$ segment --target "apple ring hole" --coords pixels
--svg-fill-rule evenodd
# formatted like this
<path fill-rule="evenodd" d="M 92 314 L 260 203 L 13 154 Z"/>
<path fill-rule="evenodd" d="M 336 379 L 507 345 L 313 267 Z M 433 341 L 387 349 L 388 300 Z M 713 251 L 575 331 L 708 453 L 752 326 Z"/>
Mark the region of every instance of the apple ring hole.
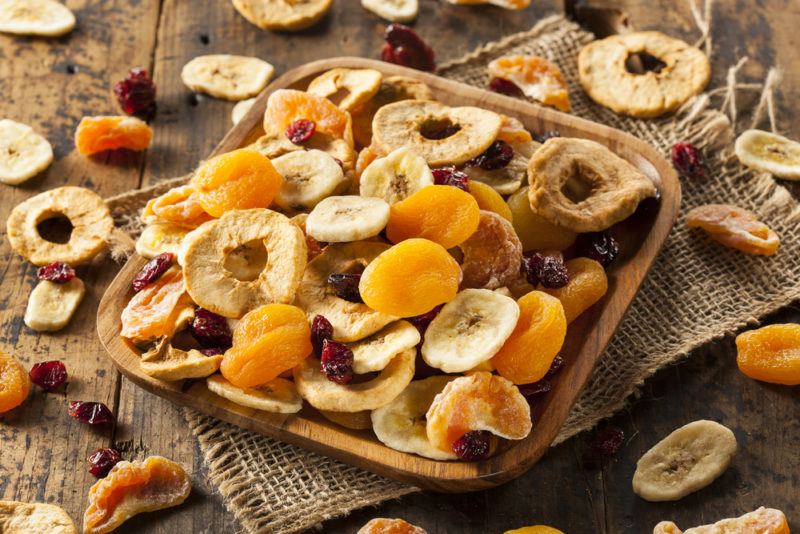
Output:
<path fill-rule="evenodd" d="M 586 166 L 577 163 L 571 177 L 563 185 L 561 191 L 564 196 L 573 203 L 577 204 L 583 202 L 595 194 L 596 184 L 602 183 L 602 177 L 598 175 L 596 171 Z"/>
<path fill-rule="evenodd" d="M 658 58 L 644 51 L 640 52 L 630 53 L 627 58 L 625 64 L 627 71 L 632 74 L 644 74 L 648 72 L 660 73 L 667 64 Z"/>
<path fill-rule="evenodd" d="M 256 239 L 245 243 L 232 250 L 226 255 L 224 263 L 224 269 L 239 281 L 246 282 L 256 280 L 264 270 L 267 264 L 268 254 L 265 246 L 263 240 Z"/>
<path fill-rule="evenodd" d="M 430 140 L 441 140 L 452 136 L 461 130 L 461 126 L 452 122 L 449 118 L 428 118 L 420 126 L 419 131 L 423 138 Z"/>
<path fill-rule="evenodd" d="M 44 240 L 58 244 L 65 244 L 69 242 L 71 238 L 74 226 L 68 217 L 60 213 L 54 213 L 50 214 L 46 214 L 44 219 L 39 222 L 36 228 L 38 233 Z"/>

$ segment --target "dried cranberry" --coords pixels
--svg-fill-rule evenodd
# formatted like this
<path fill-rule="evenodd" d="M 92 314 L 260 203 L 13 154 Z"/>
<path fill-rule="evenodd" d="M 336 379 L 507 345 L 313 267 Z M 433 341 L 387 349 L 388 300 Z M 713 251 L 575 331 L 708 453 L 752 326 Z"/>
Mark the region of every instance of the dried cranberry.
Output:
<path fill-rule="evenodd" d="M 352 350 L 345 344 L 326 339 L 322 343 L 321 364 L 321 371 L 330 380 L 341 385 L 346 385 L 353 379 L 353 364 L 354 356 Z"/>
<path fill-rule="evenodd" d="M 359 284 L 361 277 L 361 273 L 334 273 L 328 276 L 328 282 L 333 288 L 335 293 L 338 297 L 351 302 L 358 303 L 363 303 L 359 290 Z"/>
<path fill-rule="evenodd" d="M 55 390 L 65 383 L 68 377 L 66 367 L 63 362 L 57 361 L 46 361 L 48 362 L 37 363 L 32 366 L 29 375 L 32 382 L 44 390 L 49 391 Z"/>
<path fill-rule="evenodd" d="M 523 254 L 521 267 L 527 281 L 534 286 L 541 282 L 542 287 L 551 288 L 558 288 L 566 286 L 569 281 L 569 274 L 563 261 L 560 257 L 551 256 L 547 256 L 535 251 L 529 251 Z"/>
<path fill-rule="evenodd" d="M 456 187 L 469 193 L 469 176 L 463 172 L 459 171 L 453 166 L 443 167 L 444 168 L 434 169 L 432 172 L 434 179 L 434 183 L 437 185 L 447 185 Z"/>
<path fill-rule="evenodd" d="M 607 426 L 597 431 L 588 448 L 583 455 L 583 462 L 590 465 L 599 463 L 604 459 L 614 455 L 623 446 L 625 436 L 624 431 L 614 426 Z"/>
<path fill-rule="evenodd" d="M 407 321 L 416 327 L 422 337 L 425 333 L 432 320 L 439 314 L 444 304 L 439 304 L 430 311 L 424 314 L 418 316 L 407 318 Z"/>
<path fill-rule="evenodd" d="M 88 456 L 87 461 L 89 464 L 89 472 L 97 478 L 104 478 L 116 464 L 121 461 L 121 455 L 117 450 L 110 448 L 97 448 L 92 454 Z"/>
<path fill-rule="evenodd" d="M 476 166 L 486 170 L 494 170 L 506 167 L 510 162 L 514 155 L 514 150 L 509 144 L 501 140 L 495 140 L 486 151 L 469 161 L 468 165 L 475 167 Z"/>
<path fill-rule="evenodd" d="M 197 308 L 190 326 L 194 338 L 203 346 L 209 348 L 213 347 L 222 349 L 224 351 L 231 347 L 232 343 L 232 335 L 228 324 L 225 318 L 206 309 L 202 308 Z"/>
<path fill-rule="evenodd" d="M 575 250 L 579 256 L 584 256 L 599 262 L 605 267 L 611 264 L 617 256 L 619 252 L 619 244 L 608 232 L 596 232 L 594 233 L 581 234 L 576 241 Z"/>
<path fill-rule="evenodd" d="M 203 355 L 211 357 L 212 356 L 221 355 L 225 353 L 227 349 L 220 347 L 212 347 L 208 348 L 203 348 L 199 350 Z"/>
<path fill-rule="evenodd" d="M 151 260 L 137 273 L 132 282 L 132 286 L 135 292 L 140 291 L 149 284 L 155 281 L 161 276 L 171 267 L 174 262 L 174 254 L 166 252 L 157 256 Z"/>
<path fill-rule="evenodd" d="M 387 26 L 384 35 L 386 41 L 381 51 L 381 60 L 401 65 L 419 70 L 432 72 L 436 70 L 434 52 L 410 27 L 400 24 L 394 23 Z"/>
<path fill-rule="evenodd" d="M 542 394 L 546 393 L 552 390 L 552 383 L 545 378 L 533 383 L 518 386 L 520 393 L 527 398 L 533 397 Z"/>
<path fill-rule="evenodd" d="M 671 150 L 671 157 L 673 165 L 681 174 L 690 178 L 703 178 L 706 174 L 706 166 L 701 152 L 694 146 L 687 142 L 682 142 L 673 146 Z"/>
<path fill-rule="evenodd" d="M 115 420 L 112 413 L 105 404 L 96 402 L 71 401 L 68 406 L 68 411 L 69 415 L 84 423 L 91 425 L 99 425 L 109 423 Z"/>
<path fill-rule="evenodd" d="M 562 356 L 560 354 L 555 356 L 548 371 L 545 376 L 550 377 L 554 376 L 559 373 L 564 366 L 565 362 Z"/>
<path fill-rule="evenodd" d="M 285 134 L 292 143 L 297 144 L 302 144 L 310 140 L 310 139 L 314 134 L 316 130 L 316 125 L 314 121 L 303 119 L 297 119 L 290 124 L 286 129 Z"/>
<path fill-rule="evenodd" d="M 490 80 L 488 87 L 490 91 L 510 96 L 521 96 L 522 92 L 518 86 L 512 82 L 502 78 L 495 77 Z"/>
<path fill-rule="evenodd" d="M 453 449 L 455 453 L 461 460 L 468 461 L 478 461 L 486 459 L 490 453 L 491 443 L 491 433 L 487 431 L 469 431 L 459 438 L 453 443 Z"/>
<path fill-rule="evenodd" d="M 62 262 L 54 262 L 48 265 L 40 267 L 37 271 L 37 276 L 39 280 L 46 280 L 61 284 L 68 282 L 75 278 L 76 274 L 74 269 L 66 263 Z"/>
<path fill-rule="evenodd" d="M 538 142 L 543 144 L 548 140 L 552 138 L 562 137 L 561 136 L 560 132 L 556 130 L 549 130 L 551 131 L 546 131 L 534 136 L 534 140 Z"/>
<path fill-rule="evenodd" d="M 317 357 L 321 357 L 324 343 L 327 340 L 333 340 L 333 326 L 323 315 L 316 315 L 312 321 L 311 330 L 311 341 L 314 352 Z"/>
<path fill-rule="evenodd" d="M 142 68 L 135 68 L 130 70 L 126 78 L 116 83 L 114 87 L 114 92 L 119 103 L 122 108 L 127 114 L 136 116 L 145 120 L 149 120 L 154 117 L 157 109 L 156 102 L 156 87 L 152 80 L 149 78 L 147 70 Z"/>

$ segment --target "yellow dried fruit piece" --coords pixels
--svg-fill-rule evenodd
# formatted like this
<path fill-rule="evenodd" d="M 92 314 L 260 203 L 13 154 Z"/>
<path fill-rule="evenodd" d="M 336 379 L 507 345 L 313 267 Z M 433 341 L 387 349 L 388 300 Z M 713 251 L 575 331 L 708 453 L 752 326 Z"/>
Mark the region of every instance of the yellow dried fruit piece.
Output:
<path fill-rule="evenodd" d="M 563 306 L 567 322 L 570 323 L 604 296 L 608 289 L 608 282 L 606 274 L 601 264 L 588 258 L 575 258 L 565 263 L 570 279 L 567 285 L 561 288 L 553 289 L 541 287 L 538 289 L 559 299 Z"/>
<path fill-rule="evenodd" d="M 800 324 L 774 324 L 740 334 L 736 339 L 737 353 L 737 364 L 741 372 L 751 378 L 767 382 L 788 385 L 800 385 Z"/>
<path fill-rule="evenodd" d="M 525 250 L 563 250 L 572 245 L 577 237 L 577 232 L 553 224 L 531 210 L 528 194 L 528 187 L 523 187 L 511 196 L 507 202 L 509 208 L 513 216 L 512 223 L 517 234 Z M 470 186 L 475 184 L 471 181 Z"/>

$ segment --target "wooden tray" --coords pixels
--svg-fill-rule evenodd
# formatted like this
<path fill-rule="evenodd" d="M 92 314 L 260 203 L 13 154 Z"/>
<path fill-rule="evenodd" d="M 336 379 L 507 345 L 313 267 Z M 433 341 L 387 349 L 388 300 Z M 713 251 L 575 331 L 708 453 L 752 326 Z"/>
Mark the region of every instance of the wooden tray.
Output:
<path fill-rule="evenodd" d="M 592 139 L 601 143 L 629 161 L 658 184 L 661 194 L 660 206 L 638 212 L 613 231 L 620 239 L 622 252 L 609 272 L 609 290 L 604 299 L 570 325 L 566 343 L 562 351 L 567 364 L 554 380 L 553 388 L 533 409 L 534 429 L 525 440 L 510 443 L 495 456 L 481 463 L 439 462 L 396 451 L 382 445 L 370 431 L 351 431 L 330 422 L 308 407 L 296 415 L 271 414 L 239 406 L 209 392 L 202 381 L 169 383 L 153 379 L 140 371 L 138 353 L 120 337 L 120 314 L 130 297 L 130 280 L 146 261 L 137 255 L 131 258 L 110 285 L 99 305 L 97 324 L 99 336 L 114 363 L 127 378 L 150 392 L 233 424 L 241 426 L 382 475 L 428 489 L 453 492 L 473 491 L 502 484 L 524 473 L 545 453 L 554 439 L 665 241 L 676 219 L 680 203 L 680 186 L 676 173 L 654 148 L 626 133 L 549 109 L 451 81 L 429 74 L 373 60 L 344 57 L 313 62 L 289 71 L 267 87 L 241 122 L 226 135 L 213 154 L 223 153 L 241 147 L 258 134 L 269 94 L 277 89 L 289 87 L 303 89 L 314 76 L 334 67 L 374 68 L 388 75 L 403 74 L 427 82 L 438 100 L 448 105 L 474 105 L 518 118 L 532 132 L 558 130 L 562 135 Z"/>

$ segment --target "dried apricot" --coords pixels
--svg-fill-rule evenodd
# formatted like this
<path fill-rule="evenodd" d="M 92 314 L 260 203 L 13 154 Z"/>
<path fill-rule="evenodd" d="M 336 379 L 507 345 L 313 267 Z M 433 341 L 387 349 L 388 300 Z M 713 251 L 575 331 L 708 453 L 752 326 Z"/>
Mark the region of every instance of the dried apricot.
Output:
<path fill-rule="evenodd" d="M 524 250 L 563 250 L 572 245 L 578 235 L 573 231 L 553 224 L 531 210 L 528 194 L 528 187 L 523 187 L 508 198 L 508 205 L 513 215 L 513 225 L 523 245 Z"/>
<path fill-rule="evenodd" d="M 692 228 L 700 228 L 709 233 L 711 238 L 727 246 L 749 254 L 769 256 L 775 254 L 780 245 L 780 240 L 776 233 L 765 224 L 757 219 L 755 214 L 738 206 L 719 204 L 710 204 L 697 207 L 689 211 L 686 217 L 686 224 Z"/>
<path fill-rule="evenodd" d="M 246 314 L 237 325 L 233 333 L 233 347 L 226 352 L 220 369 L 223 376 L 235 386 L 246 388 L 254 388 L 270 382 L 282 373 L 296 366 L 312 353 L 311 334 L 306 315 L 299 307 L 283 304 L 267 304 Z"/>
<path fill-rule="evenodd" d="M 413 525 L 401 519 L 374 518 L 360 528 L 356 534 L 428 534 L 425 530 L 419 527 Z"/>
<path fill-rule="evenodd" d="M 559 299 L 563 306 L 567 322 L 571 322 L 604 296 L 608 288 L 608 280 L 602 265 L 595 261 L 587 258 L 575 258 L 565 262 L 569 278 L 567 285 L 560 288 L 544 288 L 540 286 L 540 290 Z"/>
<path fill-rule="evenodd" d="M 538 381 L 546 375 L 554 359 L 563 346 L 567 324 L 563 307 L 558 299 L 540 291 L 532 291 L 517 301 L 520 308 L 520 316 L 514 330 L 498 353 L 490 360 L 500 375 L 517 384 L 526 384 Z"/>
<path fill-rule="evenodd" d="M 735 518 L 729 518 L 723 519 L 711 525 L 705 525 L 696 527 L 683 531 L 671 521 L 663 521 L 657 524 L 652 534 L 790 534 L 790 529 L 784 513 L 778 510 L 761 507 L 756 510 Z"/>
<path fill-rule="evenodd" d="M 121 461 L 114 466 L 106 477 L 96 482 L 89 491 L 88 500 L 89 504 L 84 515 L 83 533 L 88 534 L 103 534 L 113 531 L 128 519 L 140 513 L 159 510 L 179 505 L 185 501 L 191 490 L 191 482 L 183 467 L 175 462 L 159 456 L 152 456 L 143 461 Z"/>
<path fill-rule="evenodd" d="M 489 211 L 481 211 L 479 225 L 476 231 L 465 241 L 460 246 L 463 256 L 463 261 L 461 265 L 463 276 L 462 287 L 495 289 L 506 286 L 514 281 L 519 274 L 522 256 L 522 246 L 513 228 L 512 224 L 497 214 Z"/>
<path fill-rule="evenodd" d="M 237 209 L 268 208 L 283 183 L 283 179 L 267 157 L 254 150 L 248 149 L 238 149 L 211 159 L 203 163 L 197 170 L 190 184 L 195 189 L 198 201 L 206 213 L 218 218 L 227 211 Z"/>
<path fill-rule="evenodd" d="M 469 194 L 455 187 L 440 185 L 432 185 L 421 189 L 405 199 L 392 205 L 389 222 L 386 229 L 389 240 L 395 243 L 412 238 L 423 238 L 434 242 L 448 249 L 459 245 L 468 239 L 477 229 L 480 221 L 480 209 L 476 200 Z"/>
<path fill-rule="evenodd" d="M 10 411 L 23 403 L 29 394 L 31 382 L 28 374 L 20 363 L 11 357 L 0 352 L 0 413 Z"/>
<path fill-rule="evenodd" d="M 513 215 L 510 208 L 501 195 L 494 190 L 491 186 L 477 180 L 469 181 L 469 192 L 476 200 L 480 209 L 490 211 L 498 214 L 510 222 L 513 222 Z"/>
<path fill-rule="evenodd" d="M 315 131 L 329 134 L 337 138 L 344 139 L 351 147 L 353 146 L 352 123 L 349 113 L 340 109 L 328 99 L 301 91 L 286 89 L 282 89 L 274 92 L 269 98 L 264 118 L 264 130 L 268 132 L 277 130 L 283 132 L 295 121 L 299 119 L 315 122 Z"/>
<path fill-rule="evenodd" d="M 194 188 L 188 185 L 173 188 L 160 196 L 149 200 L 142 213 L 142 221 L 148 225 L 165 221 L 185 228 L 192 229 L 213 218 L 204 211 Z"/>
<path fill-rule="evenodd" d="M 121 317 L 122 328 L 120 335 L 136 343 L 151 340 L 164 336 L 171 337 L 183 323 L 190 320 L 194 312 L 194 305 L 187 293 L 182 274 L 180 268 L 172 267 L 159 278 L 134 295 L 122 312 Z"/>
<path fill-rule="evenodd" d="M 448 252 L 440 245 L 426 239 L 408 239 L 383 252 L 368 265 L 362 274 L 358 290 L 365 304 L 376 311 L 399 317 L 411 317 L 427 313 L 438 305 L 452 300 L 456 295 L 461 278 L 461 271 L 458 264 Z"/>
<path fill-rule="evenodd" d="M 78 152 L 83 155 L 92 155 L 106 150 L 125 149 L 140 151 L 147 149 L 151 142 L 153 134 L 151 128 L 143 121 L 134 117 L 115 116 L 82 117 L 75 134 L 75 142 Z"/>
<path fill-rule="evenodd" d="M 490 76 L 504 79 L 513 82 L 527 96 L 545 105 L 554 107 L 565 112 L 570 112 L 570 101 L 566 82 L 560 69 L 556 65 L 541 57 L 530 55 L 518 55 L 501 57 L 491 62 L 488 67 Z"/>
<path fill-rule="evenodd" d="M 736 338 L 737 354 L 737 363 L 741 372 L 751 378 L 767 382 L 788 385 L 800 385 L 800 324 L 775 324 L 742 333 Z"/>

